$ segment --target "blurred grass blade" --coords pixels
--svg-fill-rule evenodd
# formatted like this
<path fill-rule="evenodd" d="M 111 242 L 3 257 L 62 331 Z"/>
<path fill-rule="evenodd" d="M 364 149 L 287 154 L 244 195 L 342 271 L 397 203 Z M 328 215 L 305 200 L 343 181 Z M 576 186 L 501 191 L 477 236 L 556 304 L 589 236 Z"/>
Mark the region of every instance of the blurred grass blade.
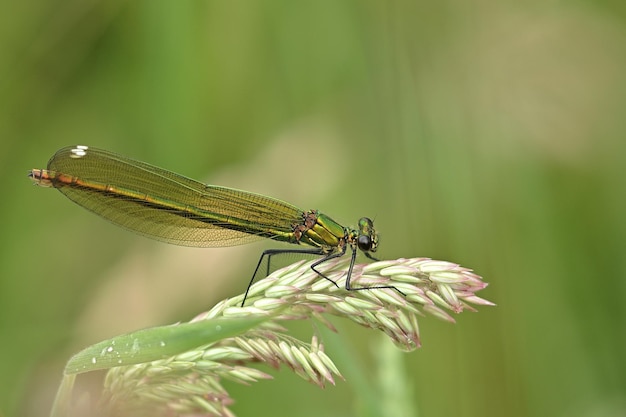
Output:
<path fill-rule="evenodd" d="M 64 375 L 61 382 L 56 394 L 50 417 L 65 417 L 69 415 L 69 408 L 71 396 L 76 376 L 74 375 Z"/>

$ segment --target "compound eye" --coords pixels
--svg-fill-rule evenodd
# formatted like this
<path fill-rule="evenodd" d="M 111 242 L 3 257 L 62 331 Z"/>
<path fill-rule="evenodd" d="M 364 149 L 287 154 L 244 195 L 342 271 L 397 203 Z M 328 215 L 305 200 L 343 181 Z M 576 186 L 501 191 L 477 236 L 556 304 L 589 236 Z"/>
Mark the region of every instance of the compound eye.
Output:
<path fill-rule="evenodd" d="M 362 235 L 358 237 L 357 241 L 357 245 L 359 249 L 365 252 L 370 251 L 372 247 L 372 242 L 369 236 L 365 235 Z"/>

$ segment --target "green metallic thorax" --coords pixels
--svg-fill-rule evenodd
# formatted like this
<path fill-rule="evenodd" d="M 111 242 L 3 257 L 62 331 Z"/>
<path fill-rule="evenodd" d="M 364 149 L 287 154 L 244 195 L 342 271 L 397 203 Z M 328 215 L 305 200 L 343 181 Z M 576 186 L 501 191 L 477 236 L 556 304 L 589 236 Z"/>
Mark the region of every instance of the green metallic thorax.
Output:
<path fill-rule="evenodd" d="M 293 228 L 296 239 L 298 236 L 298 227 L 300 227 L 302 234 L 298 240 L 301 243 L 313 246 L 330 249 L 335 248 L 342 248 L 345 244 L 345 238 L 348 232 L 345 228 L 329 217 L 316 211 L 311 211 L 305 214 L 304 223 L 304 227 L 297 225 Z"/>

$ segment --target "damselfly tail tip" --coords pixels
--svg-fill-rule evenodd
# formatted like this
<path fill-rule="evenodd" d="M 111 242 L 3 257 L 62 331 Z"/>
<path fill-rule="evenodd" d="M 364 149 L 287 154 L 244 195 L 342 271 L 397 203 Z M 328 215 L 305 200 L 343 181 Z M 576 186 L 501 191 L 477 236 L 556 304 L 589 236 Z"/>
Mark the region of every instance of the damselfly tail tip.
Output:
<path fill-rule="evenodd" d="M 33 169 L 28 172 L 28 176 L 31 181 L 33 181 L 33 185 L 36 185 L 50 188 L 51 184 L 48 178 L 46 170 L 38 169 Z"/>

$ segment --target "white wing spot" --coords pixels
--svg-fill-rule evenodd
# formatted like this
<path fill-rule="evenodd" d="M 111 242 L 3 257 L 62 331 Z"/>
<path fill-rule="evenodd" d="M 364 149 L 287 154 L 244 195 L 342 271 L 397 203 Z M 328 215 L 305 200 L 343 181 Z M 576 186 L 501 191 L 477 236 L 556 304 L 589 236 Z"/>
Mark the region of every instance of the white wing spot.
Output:
<path fill-rule="evenodd" d="M 76 147 L 71 150 L 71 154 L 70 157 L 73 158 L 81 158 L 85 156 L 86 156 L 87 152 L 88 146 L 81 145 L 77 145 Z"/>

